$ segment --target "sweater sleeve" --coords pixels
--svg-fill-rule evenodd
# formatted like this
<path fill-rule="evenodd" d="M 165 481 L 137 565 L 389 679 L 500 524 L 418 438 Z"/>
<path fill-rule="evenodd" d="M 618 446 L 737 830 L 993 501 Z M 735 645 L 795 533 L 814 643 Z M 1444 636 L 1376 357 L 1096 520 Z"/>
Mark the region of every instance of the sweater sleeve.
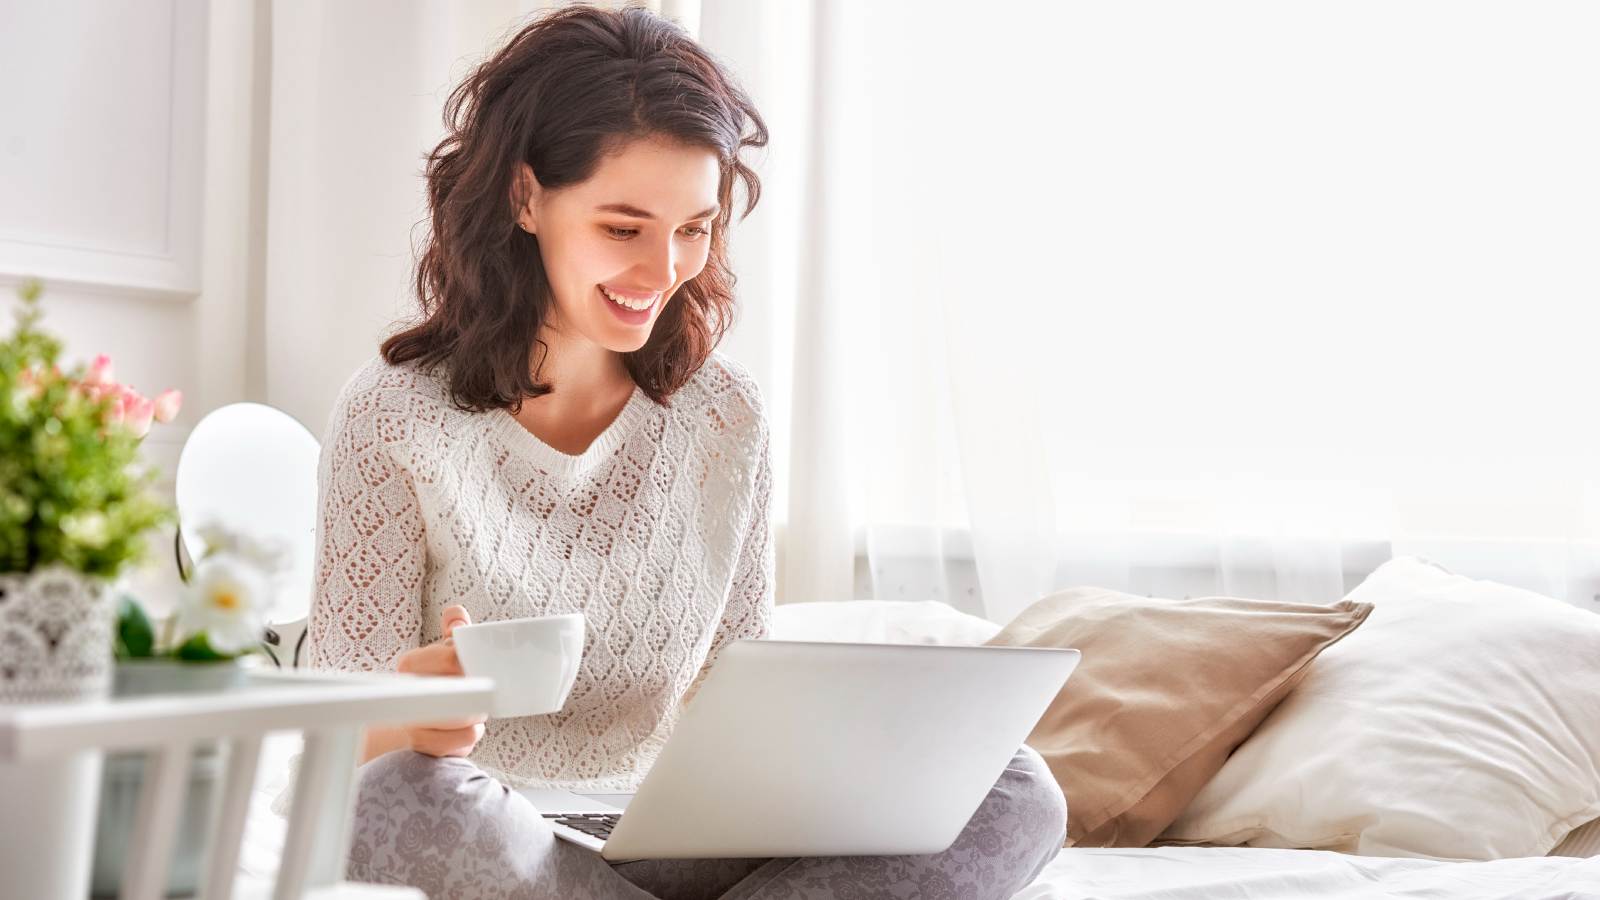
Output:
<path fill-rule="evenodd" d="M 757 467 L 751 494 L 753 509 L 741 546 L 724 612 L 702 667 L 685 693 L 682 704 L 687 707 L 708 676 L 717 657 L 726 645 L 738 639 L 765 639 L 769 636 L 773 615 L 775 588 L 775 546 L 770 521 L 771 499 L 771 465 L 770 436 L 763 422 L 759 443 Z"/>
<path fill-rule="evenodd" d="M 372 402 L 352 403 L 347 396 L 336 406 L 319 462 L 319 503 L 313 596 L 307 627 L 309 668 L 354 671 L 394 671 L 400 654 L 421 644 L 421 596 L 426 560 L 426 546 L 422 510 L 408 472 L 397 464 L 382 436 L 394 430 L 386 429 L 382 398 L 361 398 Z"/>

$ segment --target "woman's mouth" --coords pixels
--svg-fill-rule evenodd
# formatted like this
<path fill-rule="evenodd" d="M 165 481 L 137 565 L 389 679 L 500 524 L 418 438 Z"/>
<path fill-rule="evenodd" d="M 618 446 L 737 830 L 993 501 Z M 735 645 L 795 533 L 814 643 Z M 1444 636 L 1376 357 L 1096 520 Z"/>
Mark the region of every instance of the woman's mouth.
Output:
<path fill-rule="evenodd" d="M 648 322 L 655 306 L 659 301 L 662 294 L 658 293 L 646 299 L 635 299 L 615 294 L 602 286 L 597 286 L 597 290 L 606 306 L 623 322 L 636 325 Z"/>

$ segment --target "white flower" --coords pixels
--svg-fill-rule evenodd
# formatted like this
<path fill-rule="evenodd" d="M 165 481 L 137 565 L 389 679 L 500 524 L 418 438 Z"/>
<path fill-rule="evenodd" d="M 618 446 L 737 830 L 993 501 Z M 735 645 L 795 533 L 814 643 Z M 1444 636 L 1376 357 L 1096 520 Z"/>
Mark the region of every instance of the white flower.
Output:
<path fill-rule="evenodd" d="M 276 575 L 287 569 L 292 561 L 292 552 L 288 542 L 280 538 L 243 535 L 238 535 L 237 552 L 248 559 L 266 575 Z"/>
<path fill-rule="evenodd" d="M 218 521 L 211 520 L 202 523 L 195 528 L 195 532 L 203 546 L 198 548 L 197 559 L 212 553 L 233 552 L 236 548 L 235 535 Z"/>
<path fill-rule="evenodd" d="M 194 577 L 183 594 L 177 614 L 177 627 L 186 638 L 203 631 L 211 648 L 222 654 L 235 654 L 250 648 L 259 641 L 263 633 L 265 608 L 271 599 L 265 577 L 250 560 L 231 552 L 210 552 L 196 566 Z"/>
<path fill-rule="evenodd" d="M 292 561 L 291 551 L 287 542 L 281 539 L 257 536 L 232 530 L 218 521 L 208 521 L 198 526 L 195 531 L 204 546 L 200 553 L 201 558 L 218 553 L 234 554 L 246 560 L 266 575 L 271 576 L 287 568 Z"/>

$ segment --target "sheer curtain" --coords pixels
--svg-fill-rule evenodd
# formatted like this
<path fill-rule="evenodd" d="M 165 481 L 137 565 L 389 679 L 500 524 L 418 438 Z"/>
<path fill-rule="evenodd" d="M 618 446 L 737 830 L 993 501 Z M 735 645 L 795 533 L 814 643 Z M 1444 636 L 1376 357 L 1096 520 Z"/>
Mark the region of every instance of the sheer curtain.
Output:
<path fill-rule="evenodd" d="M 1586 50 L 1600 13 L 1576 2 L 1518 9 L 1475 3 L 1292 5 L 1265 3 L 1016 4 L 982 15 L 926 3 L 843 4 L 817 3 L 805 242 L 795 248 L 807 269 L 794 308 L 788 557 L 780 600 L 931 597 L 1003 622 L 1046 590 L 1082 583 L 1168 596 L 1220 593 L 1331 601 L 1390 556 L 1418 552 L 1472 577 L 1495 578 L 1589 606 L 1600 589 L 1590 355 L 1599 275 L 1600 143 L 1600 61 Z"/>
<path fill-rule="evenodd" d="M 1386 3 L 1013 3 L 987 10 L 929 0 L 774 2 L 661 0 L 654 8 L 682 22 L 733 67 L 769 120 L 762 205 L 732 232 L 742 318 L 724 346 L 762 382 L 774 426 L 781 602 L 856 598 L 937 599 L 1002 622 L 1049 589 L 1083 583 L 1164 596 L 1211 593 L 1332 600 L 1394 553 L 1421 553 L 1459 571 L 1590 604 L 1600 589 L 1590 354 L 1600 238 L 1599 60 L 1586 50 L 1600 14 L 1587 4 Z M 449 86 L 527 16 L 553 4 L 531 0 L 274 1 L 264 12 L 268 118 L 259 304 L 252 299 L 246 387 L 320 431 L 336 391 L 395 317 L 410 313 L 411 227 L 424 216 L 419 172 Z"/>

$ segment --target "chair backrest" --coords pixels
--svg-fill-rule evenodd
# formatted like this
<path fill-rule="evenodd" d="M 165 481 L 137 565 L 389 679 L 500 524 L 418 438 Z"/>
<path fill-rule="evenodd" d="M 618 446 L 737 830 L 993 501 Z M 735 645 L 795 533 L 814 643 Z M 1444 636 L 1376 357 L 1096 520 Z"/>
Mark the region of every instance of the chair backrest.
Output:
<path fill-rule="evenodd" d="M 210 521 L 238 531 L 286 542 L 292 560 L 267 619 L 281 639 L 274 653 L 281 666 L 293 666 L 310 603 L 314 560 L 319 442 L 304 425 L 283 411 L 264 404 L 245 402 L 226 405 L 207 414 L 192 430 L 178 460 L 175 489 L 179 518 L 177 549 L 180 560 L 201 544 L 196 529 Z"/>

